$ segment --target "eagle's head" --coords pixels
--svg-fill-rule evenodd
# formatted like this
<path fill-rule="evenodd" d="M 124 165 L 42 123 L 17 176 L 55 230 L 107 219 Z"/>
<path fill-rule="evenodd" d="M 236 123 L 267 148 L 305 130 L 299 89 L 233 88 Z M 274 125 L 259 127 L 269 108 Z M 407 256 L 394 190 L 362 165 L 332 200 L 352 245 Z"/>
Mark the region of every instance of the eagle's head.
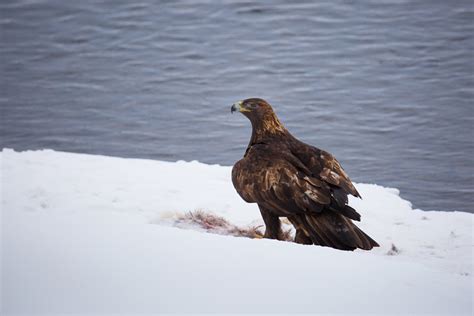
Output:
<path fill-rule="evenodd" d="M 261 132 L 273 133 L 277 133 L 286 131 L 282 124 L 281 124 L 269 103 L 262 99 L 258 98 L 249 98 L 244 100 L 234 103 L 231 108 L 231 113 L 238 111 L 245 115 L 251 122 L 254 130 Z"/>
<path fill-rule="evenodd" d="M 258 98 L 249 98 L 244 100 L 234 103 L 231 108 L 231 113 L 238 111 L 245 115 L 246 117 L 250 118 L 263 117 L 264 114 L 268 114 L 273 113 L 272 107 L 265 100 Z"/>

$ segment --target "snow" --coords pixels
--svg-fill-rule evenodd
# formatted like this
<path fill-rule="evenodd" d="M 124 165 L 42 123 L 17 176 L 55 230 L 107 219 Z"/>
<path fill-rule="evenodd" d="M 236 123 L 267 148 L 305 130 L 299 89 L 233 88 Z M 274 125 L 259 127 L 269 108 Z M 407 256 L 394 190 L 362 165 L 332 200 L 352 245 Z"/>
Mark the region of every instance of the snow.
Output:
<path fill-rule="evenodd" d="M 298 245 L 290 242 L 236 237 L 207 233 L 192 227 L 185 229 L 173 226 L 173 217 L 190 211 L 201 210 L 222 216 L 233 224 L 243 226 L 261 224 L 258 208 L 241 200 L 230 182 L 231 167 L 204 164 L 197 162 L 168 162 L 66 153 L 49 150 L 19 152 L 5 148 L 1 153 L 1 296 L 2 314 L 56 314 L 221 313 L 402 314 L 420 314 L 471 315 L 473 310 L 472 214 L 459 212 L 425 211 L 413 209 L 409 202 L 400 198 L 398 190 L 371 184 L 355 184 L 364 200 L 351 199 L 349 203 L 362 214 L 361 228 L 381 244 L 380 248 L 370 251 L 345 252 L 323 247 Z"/>

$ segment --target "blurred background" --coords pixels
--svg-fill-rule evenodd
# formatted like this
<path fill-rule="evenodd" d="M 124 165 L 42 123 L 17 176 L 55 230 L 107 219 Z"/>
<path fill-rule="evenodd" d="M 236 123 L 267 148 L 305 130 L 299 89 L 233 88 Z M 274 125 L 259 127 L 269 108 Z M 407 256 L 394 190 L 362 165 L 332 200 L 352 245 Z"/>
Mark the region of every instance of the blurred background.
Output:
<path fill-rule="evenodd" d="M 250 123 L 241 115 L 230 115 L 231 103 L 249 97 L 261 97 L 270 102 L 284 124 L 299 139 L 335 154 L 354 182 L 374 183 L 399 189 L 402 196 L 424 210 L 455 210 L 473 212 L 474 100 L 474 1 L 466 1 L 274 1 L 270 2 L 228 1 L 4 1 L 0 3 L 1 64 L 0 129 L 0 145 L 18 150 L 49 148 L 62 151 L 174 161 L 179 160 L 198 160 L 205 163 L 231 165 L 242 157 L 250 136 Z"/>

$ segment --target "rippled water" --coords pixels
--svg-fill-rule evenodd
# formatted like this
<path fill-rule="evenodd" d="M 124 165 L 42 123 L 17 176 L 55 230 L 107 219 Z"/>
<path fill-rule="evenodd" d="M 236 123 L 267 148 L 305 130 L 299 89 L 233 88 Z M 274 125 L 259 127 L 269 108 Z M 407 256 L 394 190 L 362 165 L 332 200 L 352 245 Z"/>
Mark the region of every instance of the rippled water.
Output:
<path fill-rule="evenodd" d="M 245 97 L 262 97 L 268 100 L 293 134 L 305 141 L 334 153 L 354 181 L 374 183 L 400 188 L 402 195 L 422 209 L 474 211 L 473 155 L 474 43 L 474 1 L 327 1 L 255 3 L 251 1 L 171 1 L 167 2 L 97 1 L 30 1 L 1 1 L 1 146 L 19 150 L 40 148 L 128 157 L 140 157 L 174 161 L 180 159 L 231 165 L 242 156 L 250 134 L 250 125 L 242 115 L 230 115 L 230 104 Z"/>

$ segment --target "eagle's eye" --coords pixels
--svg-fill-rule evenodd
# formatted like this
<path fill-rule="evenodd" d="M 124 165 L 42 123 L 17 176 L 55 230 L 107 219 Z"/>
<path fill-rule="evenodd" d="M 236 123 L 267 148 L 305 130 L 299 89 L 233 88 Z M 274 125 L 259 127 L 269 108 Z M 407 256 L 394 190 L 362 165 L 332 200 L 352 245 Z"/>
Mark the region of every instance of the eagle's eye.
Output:
<path fill-rule="evenodd" d="M 254 102 L 250 102 L 247 104 L 247 108 L 252 109 L 250 110 L 254 110 L 258 108 L 259 106 L 259 104 Z"/>

